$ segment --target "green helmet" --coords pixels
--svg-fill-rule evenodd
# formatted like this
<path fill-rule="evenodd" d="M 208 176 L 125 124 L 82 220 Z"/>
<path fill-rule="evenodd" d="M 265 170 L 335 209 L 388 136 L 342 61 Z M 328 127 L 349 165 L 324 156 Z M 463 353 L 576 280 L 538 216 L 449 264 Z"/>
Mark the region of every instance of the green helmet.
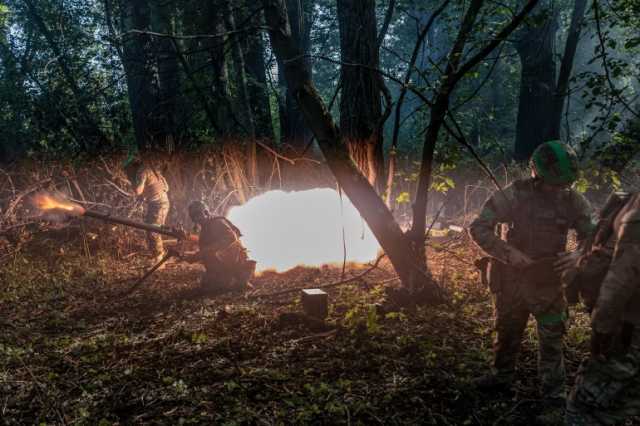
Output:
<path fill-rule="evenodd" d="M 537 147 L 533 153 L 530 160 L 530 165 L 535 177 L 539 178 L 546 183 L 553 185 L 571 185 L 577 178 L 578 169 L 577 160 L 577 155 L 573 149 L 557 140 L 553 140 L 544 143 Z"/>

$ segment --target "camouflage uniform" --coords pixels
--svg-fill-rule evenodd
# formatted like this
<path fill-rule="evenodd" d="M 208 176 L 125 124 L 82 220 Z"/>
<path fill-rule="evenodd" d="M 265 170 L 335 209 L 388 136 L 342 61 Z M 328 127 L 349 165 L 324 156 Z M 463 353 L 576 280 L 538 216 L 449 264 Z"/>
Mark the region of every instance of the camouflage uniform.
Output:
<path fill-rule="evenodd" d="M 229 221 L 223 217 L 211 217 L 205 219 L 200 223 L 201 229 L 199 237 L 199 248 L 198 259 L 203 262 L 206 270 L 202 279 L 202 285 L 210 289 L 225 290 L 242 290 L 255 271 L 255 261 L 249 260 L 245 249 L 239 239 L 241 235 L 239 230 Z"/>
<path fill-rule="evenodd" d="M 567 425 L 609 425 L 621 423 L 628 417 L 640 415 L 640 239 L 640 194 L 635 194 L 616 215 L 610 226 L 607 245 L 615 240 L 613 257 L 601 287 L 591 319 L 592 332 L 592 355 L 580 368 L 575 384 L 567 404 Z"/>
<path fill-rule="evenodd" d="M 562 345 L 565 328 L 566 305 L 560 281 L 553 269 L 553 262 L 558 252 L 565 251 L 568 229 L 576 229 L 579 239 L 585 239 L 592 231 L 589 205 L 583 197 L 571 189 L 541 190 L 541 181 L 534 179 L 517 181 L 502 191 L 494 194 L 485 204 L 480 214 L 470 226 L 469 232 L 472 238 L 480 248 L 493 258 L 489 265 L 489 282 L 494 298 L 496 336 L 494 343 L 493 373 L 507 383 L 512 380 L 523 335 L 530 313 L 536 318 L 539 342 L 538 369 L 544 394 L 551 397 L 564 397 L 565 370 Z M 533 260 L 534 264 L 526 268 L 517 268 L 508 264 L 511 248 L 516 248 Z M 500 239 L 496 234 L 496 228 L 502 223 Z"/>
<path fill-rule="evenodd" d="M 147 203 L 144 221 L 149 224 L 164 225 L 169 211 L 170 205 L 167 194 L 168 190 L 168 185 L 164 177 L 158 172 L 151 167 L 142 164 L 135 175 L 134 188 L 136 195 L 142 196 Z M 148 246 L 153 255 L 157 257 L 163 255 L 164 251 L 162 239 L 160 234 L 148 232 L 147 235 Z"/>

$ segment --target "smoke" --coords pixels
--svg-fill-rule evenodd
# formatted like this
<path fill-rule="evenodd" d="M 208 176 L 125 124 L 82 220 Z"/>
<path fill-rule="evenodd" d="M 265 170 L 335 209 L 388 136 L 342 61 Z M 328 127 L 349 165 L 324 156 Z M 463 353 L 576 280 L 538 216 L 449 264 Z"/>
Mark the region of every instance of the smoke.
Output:
<path fill-rule="evenodd" d="M 346 248 L 346 259 L 350 262 L 364 263 L 374 260 L 377 256 L 379 245 L 369 228 L 346 196 L 341 197 L 335 190 L 323 188 L 296 192 L 270 191 L 256 197 L 245 204 L 234 208 L 229 212 L 228 217 L 243 233 L 241 240 L 249 252 L 249 256 L 257 262 L 257 271 L 271 270 L 284 271 L 299 265 L 314 266 L 342 263 L 344 254 L 343 241 Z"/>

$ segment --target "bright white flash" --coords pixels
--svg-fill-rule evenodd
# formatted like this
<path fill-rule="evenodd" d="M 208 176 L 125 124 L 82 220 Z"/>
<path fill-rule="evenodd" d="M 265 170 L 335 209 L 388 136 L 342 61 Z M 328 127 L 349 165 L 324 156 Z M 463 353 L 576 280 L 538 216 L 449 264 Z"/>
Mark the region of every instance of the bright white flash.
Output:
<path fill-rule="evenodd" d="M 332 189 L 324 188 L 295 192 L 270 191 L 253 198 L 244 205 L 232 208 L 227 217 L 240 229 L 243 235 L 241 239 L 248 251 L 251 258 L 257 262 L 257 271 L 273 269 L 277 271 L 285 271 L 298 265 L 315 266 L 334 263 L 342 263 L 344 254 L 343 241 L 346 246 L 346 259 L 350 262 L 365 263 L 376 259 L 379 248 L 379 244 L 368 227 L 346 195 L 342 196 L 342 203 L 338 192 Z"/>

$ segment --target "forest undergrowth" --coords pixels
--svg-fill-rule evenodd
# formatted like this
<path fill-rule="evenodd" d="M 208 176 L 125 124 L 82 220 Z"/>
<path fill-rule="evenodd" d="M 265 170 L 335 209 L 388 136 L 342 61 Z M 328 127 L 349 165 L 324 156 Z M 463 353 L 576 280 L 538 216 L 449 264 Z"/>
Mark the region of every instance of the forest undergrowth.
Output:
<path fill-rule="evenodd" d="M 473 262 L 479 253 L 462 233 L 432 241 L 428 253 L 431 271 L 450 296 L 447 304 L 381 314 L 374 306 L 384 298 L 384 288 L 394 276 L 386 262 L 356 281 L 329 288 L 330 312 L 325 324 L 300 317 L 299 291 L 272 297 L 264 295 L 299 287 L 315 287 L 342 280 L 342 265 L 314 268 L 299 267 L 283 274 L 266 272 L 253 281 L 254 288 L 244 295 L 206 297 L 197 291 L 199 267 L 175 262 L 151 277 L 134 294 L 122 295 L 143 271 L 142 238 L 127 243 L 131 253 L 117 256 L 115 244 L 93 246 L 86 239 L 91 230 L 68 228 L 42 233 L 3 260 L 0 269 L 0 388 L 0 416 L 3 424 L 403 424 L 510 424 L 528 421 L 543 408 L 537 389 L 534 328 L 529 324 L 514 392 L 482 395 L 471 386 L 471 380 L 485 372 L 489 361 L 492 320 L 489 292 L 480 284 Z M 572 377 L 586 352 L 587 318 L 574 312 L 566 343 L 568 371 Z M 368 267 L 351 265 L 344 271 L 347 277 L 361 274 Z"/>

